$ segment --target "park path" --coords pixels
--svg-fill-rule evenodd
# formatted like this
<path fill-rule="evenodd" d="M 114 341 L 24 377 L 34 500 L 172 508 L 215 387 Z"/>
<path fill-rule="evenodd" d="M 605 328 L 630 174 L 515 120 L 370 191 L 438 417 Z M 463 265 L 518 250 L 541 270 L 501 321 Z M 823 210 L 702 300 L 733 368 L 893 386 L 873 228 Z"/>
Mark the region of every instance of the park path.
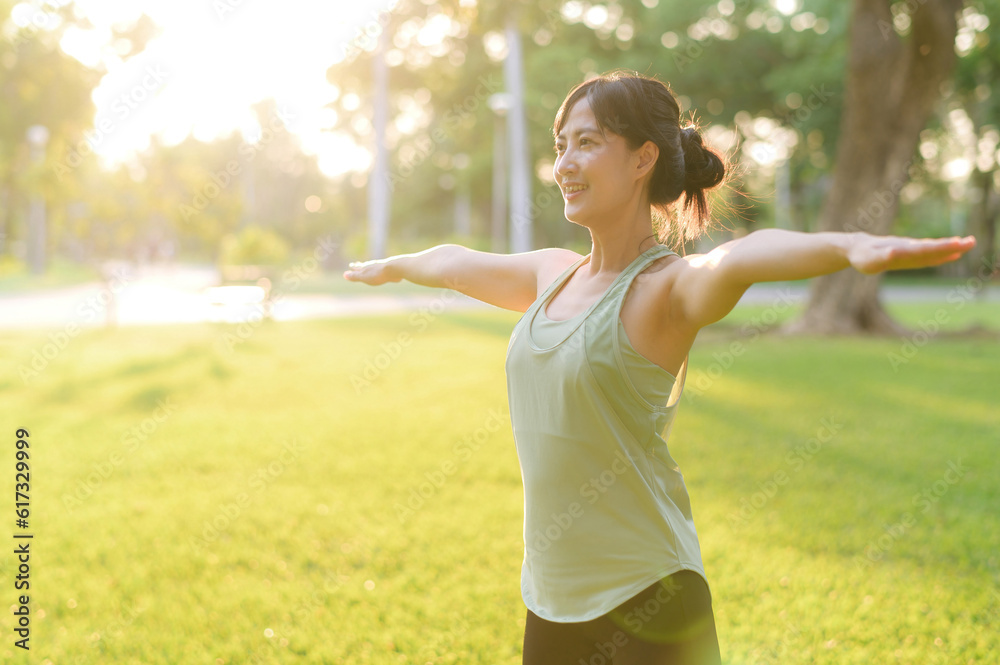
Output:
<path fill-rule="evenodd" d="M 179 265 L 166 267 L 147 267 L 114 276 L 106 283 L 95 282 L 48 290 L 23 293 L 0 294 L 0 329 L 63 328 L 74 325 L 81 328 L 105 326 L 110 322 L 123 326 L 217 321 L 242 322 L 259 317 L 258 305 L 248 304 L 213 305 L 207 289 L 220 283 L 218 273 L 212 268 Z M 347 295 L 281 293 L 272 310 L 272 317 L 277 321 L 330 318 L 368 314 L 398 313 L 428 308 L 435 313 L 463 309 L 498 309 L 449 289 L 430 289 L 423 295 L 376 294 L 374 287 L 356 283 L 357 294 Z M 809 292 L 804 285 L 776 285 L 763 283 L 753 285 L 740 300 L 741 304 L 769 305 L 781 301 L 796 303 L 804 301 Z M 960 287 L 902 286 L 883 286 L 881 293 L 885 302 L 944 302 L 959 292 Z M 984 289 L 978 296 L 983 300 L 1000 303 L 1000 289 Z"/>

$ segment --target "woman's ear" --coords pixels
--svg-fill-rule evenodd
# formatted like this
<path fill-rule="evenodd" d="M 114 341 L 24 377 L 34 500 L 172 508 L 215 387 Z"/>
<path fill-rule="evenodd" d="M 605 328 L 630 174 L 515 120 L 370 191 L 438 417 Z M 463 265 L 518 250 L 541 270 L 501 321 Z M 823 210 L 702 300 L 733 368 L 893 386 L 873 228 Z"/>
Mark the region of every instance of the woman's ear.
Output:
<path fill-rule="evenodd" d="M 636 152 L 638 159 L 635 175 L 640 179 L 646 176 L 655 167 L 659 153 L 659 148 L 653 141 L 647 140 Z"/>

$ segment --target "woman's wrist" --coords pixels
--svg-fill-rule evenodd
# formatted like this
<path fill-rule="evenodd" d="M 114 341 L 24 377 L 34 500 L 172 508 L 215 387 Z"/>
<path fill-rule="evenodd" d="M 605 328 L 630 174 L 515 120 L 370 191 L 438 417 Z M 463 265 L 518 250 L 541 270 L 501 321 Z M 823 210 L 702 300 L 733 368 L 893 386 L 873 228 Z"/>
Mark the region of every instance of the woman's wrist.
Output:
<path fill-rule="evenodd" d="M 872 235 L 862 231 L 855 231 L 853 232 L 845 232 L 837 234 L 840 238 L 838 245 L 839 252 L 848 267 L 853 265 L 852 256 L 856 250 L 866 244 Z"/>
<path fill-rule="evenodd" d="M 397 255 L 386 259 L 385 265 L 383 269 L 386 276 L 390 281 L 397 282 L 406 278 L 406 269 L 405 262 L 410 256 L 405 254 L 403 255 Z"/>

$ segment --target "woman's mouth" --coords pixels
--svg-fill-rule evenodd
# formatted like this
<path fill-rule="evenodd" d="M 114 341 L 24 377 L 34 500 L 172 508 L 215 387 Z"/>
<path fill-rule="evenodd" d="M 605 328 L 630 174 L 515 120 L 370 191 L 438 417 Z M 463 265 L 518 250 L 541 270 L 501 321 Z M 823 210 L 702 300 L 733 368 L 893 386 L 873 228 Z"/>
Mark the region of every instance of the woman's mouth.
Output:
<path fill-rule="evenodd" d="M 584 192 L 589 187 L 582 185 L 575 185 L 564 188 L 563 192 L 564 198 L 568 201 L 576 198 Z"/>

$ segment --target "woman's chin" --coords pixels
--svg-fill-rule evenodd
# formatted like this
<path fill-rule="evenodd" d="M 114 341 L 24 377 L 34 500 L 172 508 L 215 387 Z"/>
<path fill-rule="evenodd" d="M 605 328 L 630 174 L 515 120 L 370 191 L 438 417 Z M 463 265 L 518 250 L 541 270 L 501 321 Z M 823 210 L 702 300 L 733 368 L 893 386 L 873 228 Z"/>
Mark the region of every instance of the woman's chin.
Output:
<path fill-rule="evenodd" d="M 576 206 L 566 205 L 564 208 L 564 215 L 567 220 L 578 224 L 585 225 L 586 220 L 592 217 L 585 210 Z"/>

